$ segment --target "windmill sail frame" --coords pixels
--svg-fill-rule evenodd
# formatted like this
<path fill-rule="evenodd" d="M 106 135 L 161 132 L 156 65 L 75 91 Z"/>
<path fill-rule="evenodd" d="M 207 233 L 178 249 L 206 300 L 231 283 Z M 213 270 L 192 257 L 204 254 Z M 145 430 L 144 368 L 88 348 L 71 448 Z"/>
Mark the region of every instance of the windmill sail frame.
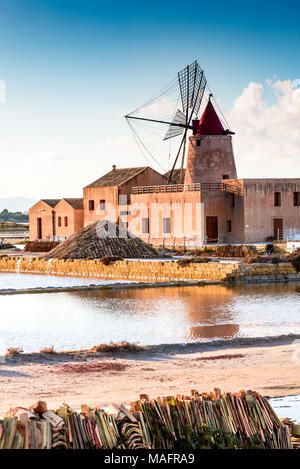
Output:
<path fill-rule="evenodd" d="M 125 116 L 128 119 L 135 119 L 141 121 L 145 121 L 169 125 L 168 129 L 163 139 L 165 141 L 183 134 L 177 154 L 169 176 L 168 184 L 171 181 L 173 173 L 175 167 L 180 153 L 183 147 L 181 167 L 181 174 L 183 174 L 183 169 L 187 132 L 193 128 L 191 124 L 192 119 L 197 116 L 201 105 L 207 83 L 207 81 L 203 71 L 196 60 L 192 64 L 188 65 L 177 74 L 177 80 L 179 87 L 179 101 L 181 101 L 182 110 L 178 108 L 173 117 L 173 119 L 167 120 L 163 120 L 141 117 L 133 114 L 146 106 L 142 106 L 132 113 Z M 153 103 L 156 97 L 160 97 L 163 95 L 163 91 L 157 94 L 152 100 L 148 101 L 148 103 Z"/>

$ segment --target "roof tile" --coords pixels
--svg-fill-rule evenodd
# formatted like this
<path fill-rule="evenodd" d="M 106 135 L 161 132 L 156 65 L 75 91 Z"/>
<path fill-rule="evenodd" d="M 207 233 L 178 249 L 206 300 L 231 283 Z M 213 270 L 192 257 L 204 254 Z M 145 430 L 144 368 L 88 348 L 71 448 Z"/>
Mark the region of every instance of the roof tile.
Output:
<path fill-rule="evenodd" d="M 147 168 L 147 166 L 142 167 L 124 168 L 117 168 L 112 170 L 97 180 L 87 186 L 87 188 L 100 187 L 119 186 L 132 178 Z"/>

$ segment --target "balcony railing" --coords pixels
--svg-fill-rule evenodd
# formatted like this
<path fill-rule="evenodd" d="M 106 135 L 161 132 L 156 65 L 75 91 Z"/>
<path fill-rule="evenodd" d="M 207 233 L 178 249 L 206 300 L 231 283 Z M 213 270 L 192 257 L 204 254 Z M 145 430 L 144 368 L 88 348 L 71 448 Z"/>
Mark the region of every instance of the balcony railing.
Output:
<path fill-rule="evenodd" d="M 200 191 L 204 192 L 219 191 L 225 191 L 233 193 L 241 196 L 243 195 L 243 191 L 241 187 L 232 184 L 218 183 L 194 183 L 196 184 L 186 185 L 182 184 L 170 185 L 140 186 L 134 187 L 130 190 L 132 194 L 139 194 L 162 193 L 178 192 L 189 191 Z"/>

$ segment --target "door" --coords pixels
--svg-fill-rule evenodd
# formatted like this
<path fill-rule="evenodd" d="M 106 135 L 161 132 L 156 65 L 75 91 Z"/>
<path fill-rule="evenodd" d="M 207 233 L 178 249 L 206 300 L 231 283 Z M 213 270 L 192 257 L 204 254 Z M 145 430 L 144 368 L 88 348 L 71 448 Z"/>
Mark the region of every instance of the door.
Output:
<path fill-rule="evenodd" d="M 41 218 L 37 218 L 37 239 L 42 239 L 42 220 Z"/>
<path fill-rule="evenodd" d="M 275 218 L 273 219 L 274 235 L 274 240 L 276 240 L 278 241 L 283 239 L 283 219 L 281 218 Z"/>
<path fill-rule="evenodd" d="M 218 240 L 218 217 L 216 216 L 207 216 L 206 219 L 206 230 L 207 242 L 210 243 L 216 243 Z"/>

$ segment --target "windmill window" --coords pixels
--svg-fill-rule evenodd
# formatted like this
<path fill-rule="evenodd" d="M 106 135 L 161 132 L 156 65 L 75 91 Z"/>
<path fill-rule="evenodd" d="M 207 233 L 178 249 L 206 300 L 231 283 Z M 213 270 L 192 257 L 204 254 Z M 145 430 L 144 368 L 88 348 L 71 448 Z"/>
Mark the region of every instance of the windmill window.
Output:
<path fill-rule="evenodd" d="M 196 146 L 199 147 L 201 143 L 201 141 L 200 140 L 196 140 Z"/>
<path fill-rule="evenodd" d="M 235 195 L 233 192 L 231 195 L 231 207 L 235 207 Z"/>
<path fill-rule="evenodd" d="M 62 221 L 61 217 L 58 217 L 58 227 L 61 227 L 62 225 Z"/>
<path fill-rule="evenodd" d="M 274 195 L 274 206 L 276 207 L 281 206 L 281 192 L 275 192 Z"/>
<path fill-rule="evenodd" d="M 300 192 L 294 192 L 294 206 L 300 206 Z"/>
<path fill-rule="evenodd" d="M 104 198 L 103 200 L 100 200 L 100 210 L 105 210 L 105 206 L 106 206 Z"/>
<path fill-rule="evenodd" d="M 232 228 L 231 224 L 232 226 L 232 224 L 231 220 L 227 220 L 226 224 L 227 232 L 231 232 Z"/>
<path fill-rule="evenodd" d="M 149 233 L 149 218 L 142 218 L 142 233 L 145 234 Z"/>
<path fill-rule="evenodd" d="M 65 227 L 68 227 L 68 217 L 64 217 L 64 223 Z"/>
<path fill-rule="evenodd" d="M 92 211 L 94 210 L 94 200 L 89 200 L 89 210 Z"/>
<path fill-rule="evenodd" d="M 229 179 L 229 175 L 225 174 L 227 175 L 223 175 L 223 178 L 222 176 L 223 180 Z"/>
<path fill-rule="evenodd" d="M 168 234 L 166 233 L 171 233 L 171 227 L 170 218 L 163 218 L 163 233 Z"/>

